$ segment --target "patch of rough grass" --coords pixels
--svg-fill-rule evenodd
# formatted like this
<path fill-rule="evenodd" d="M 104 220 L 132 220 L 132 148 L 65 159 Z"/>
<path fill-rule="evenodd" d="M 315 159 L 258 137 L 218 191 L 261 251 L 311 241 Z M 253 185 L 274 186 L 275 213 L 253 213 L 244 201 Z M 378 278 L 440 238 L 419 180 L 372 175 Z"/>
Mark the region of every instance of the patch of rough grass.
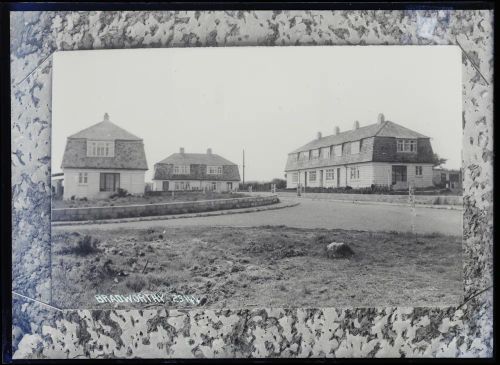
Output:
<path fill-rule="evenodd" d="M 146 280 L 140 276 L 135 276 L 133 277 L 128 277 L 126 281 L 125 282 L 126 287 L 134 291 L 135 292 L 139 292 L 146 287 Z"/>
<path fill-rule="evenodd" d="M 74 245 L 60 249 L 60 254 L 73 254 L 83 256 L 85 256 L 99 252 L 100 252 L 99 246 L 100 240 L 89 235 L 84 235 L 83 237 L 78 239 L 78 241 Z"/>

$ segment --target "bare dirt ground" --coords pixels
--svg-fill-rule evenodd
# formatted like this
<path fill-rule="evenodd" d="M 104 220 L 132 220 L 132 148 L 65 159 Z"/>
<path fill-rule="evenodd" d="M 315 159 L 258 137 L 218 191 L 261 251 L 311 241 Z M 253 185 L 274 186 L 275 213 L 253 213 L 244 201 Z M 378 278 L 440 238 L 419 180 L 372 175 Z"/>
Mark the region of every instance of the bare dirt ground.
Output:
<path fill-rule="evenodd" d="M 98 304 L 94 294 L 124 294 L 159 291 L 174 294 L 192 295 L 201 299 L 200 306 L 215 308 L 276 307 L 347 307 L 452 305 L 461 302 L 462 288 L 461 237 L 443 235 L 435 233 L 415 236 L 398 232 L 372 232 L 352 230 L 291 228 L 283 226 L 263 226 L 249 228 L 227 227 L 165 227 L 98 231 L 75 227 L 75 231 L 53 231 L 52 258 L 53 304 L 63 308 L 141 307 L 141 304 Z M 331 259 L 326 256 L 326 245 L 332 241 L 349 243 L 355 255 L 348 259 Z M 89 235 L 90 246 L 83 243 L 85 235 Z"/>
<path fill-rule="evenodd" d="M 169 193 L 165 193 L 160 195 L 133 195 L 121 197 L 115 196 L 117 197 L 106 199 L 88 199 L 62 200 L 52 199 L 52 209 L 63 208 L 91 207 L 108 206 L 115 206 L 139 204 L 146 204 L 165 203 L 183 201 L 211 200 L 216 199 L 242 198 L 248 196 L 248 195 L 242 193 L 228 192 L 217 192 L 209 191 L 205 192 L 191 191 L 178 191 L 173 194 Z"/>

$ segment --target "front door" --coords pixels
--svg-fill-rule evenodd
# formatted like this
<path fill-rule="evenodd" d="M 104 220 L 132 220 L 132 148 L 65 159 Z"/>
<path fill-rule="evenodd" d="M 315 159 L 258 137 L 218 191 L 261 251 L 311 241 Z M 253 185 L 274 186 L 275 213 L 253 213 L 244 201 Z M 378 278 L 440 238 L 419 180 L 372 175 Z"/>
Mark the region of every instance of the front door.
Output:
<path fill-rule="evenodd" d="M 227 182 L 227 189 L 228 191 L 232 191 L 232 182 Z"/>
<path fill-rule="evenodd" d="M 337 168 L 337 175 L 336 173 L 337 179 L 337 187 L 340 187 L 340 173 L 341 169 L 339 168 Z"/>
<path fill-rule="evenodd" d="M 169 189 L 169 181 L 163 181 L 162 184 L 162 190 L 164 191 L 168 191 Z"/>
<path fill-rule="evenodd" d="M 396 165 L 392 166 L 392 183 L 395 189 L 403 189 L 407 187 L 407 166 L 399 165 Z"/>

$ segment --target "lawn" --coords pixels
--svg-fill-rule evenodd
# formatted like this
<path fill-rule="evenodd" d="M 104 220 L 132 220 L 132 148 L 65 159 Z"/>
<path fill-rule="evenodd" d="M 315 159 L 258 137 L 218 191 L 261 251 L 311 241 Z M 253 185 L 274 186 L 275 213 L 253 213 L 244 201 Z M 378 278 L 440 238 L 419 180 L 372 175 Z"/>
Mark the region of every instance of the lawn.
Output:
<path fill-rule="evenodd" d="M 52 200 L 52 209 L 63 208 L 89 207 L 112 206 L 143 204 L 165 203 L 180 201 L 188 201 L 207 200 L 218 199 L 239 198 L 249 196 L 242 193 L 218 192 L 209 191 L 205 192 L 201 191 L 191 191 L 187 192 L 181 191 L 170 193 L 163 193 L 160 195 L 144 195 L 139 196 L 133 195 L 121 197 L 117 197 L 106 199 L 89 199 L 59 200 Z"/>
<path fill-rule="evenodd" d="M 460 302 L 462 293 L 462 280 L 461 237 L 432 234 L 415 236 L 396 232 L 378 232 L 289 228 L 284 226 L 266 226 L 247 228 L 217 227 L 199 227 L 107 230 L 98 232 L 75 228 L 52 229 L 52 276 L 53 304 L 65 308 L 90 308 L 109 307 L 126 308 L 127 304 L 96 303 L 94 294 L 130 294 L 136 292 L 160 292 L 193 295 L 201 299 L 203 307 L 220 308 L 270 307 L 306 307 L 419 306 L 452 305 Z M 349 243 L 355 255 L 348 259 L 333 259 L 326 256 L 326 245 L 332 241 Z M 141 307 L 140 303 L 127 306 Z M 85 239 L 90 246 L 83 245 Z"/>

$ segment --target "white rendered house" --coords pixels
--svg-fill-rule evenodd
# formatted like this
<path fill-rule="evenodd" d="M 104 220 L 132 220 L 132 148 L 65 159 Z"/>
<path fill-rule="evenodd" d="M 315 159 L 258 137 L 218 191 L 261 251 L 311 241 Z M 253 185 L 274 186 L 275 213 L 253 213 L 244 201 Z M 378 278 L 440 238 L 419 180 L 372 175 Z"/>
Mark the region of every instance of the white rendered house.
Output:
<path fill-rule="evenodd" d="M 79 198 L 106 198 L 115 193 L 121 188 L 132 194 L 144 194 L 145 184 L 145 173 L 148 168 L 142 139 L 128 132 L 110 121 L 107 112 L 102 121 L 68 137 L 61 167 L 64 174 L 64 199 Z"/>

